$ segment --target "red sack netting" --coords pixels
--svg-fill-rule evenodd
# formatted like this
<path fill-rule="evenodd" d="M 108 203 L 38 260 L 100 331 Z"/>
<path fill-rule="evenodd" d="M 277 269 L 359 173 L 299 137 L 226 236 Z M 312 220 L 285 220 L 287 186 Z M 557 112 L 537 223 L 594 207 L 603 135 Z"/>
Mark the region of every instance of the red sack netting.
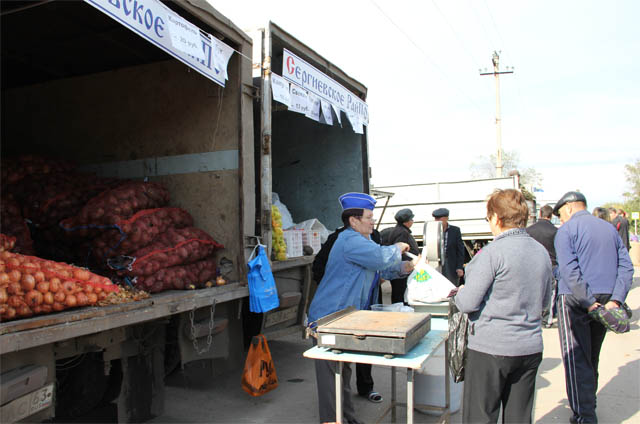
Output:
<path fill-rule="evenodd" d="M 16 183 L 25 177 L 32 174 L 47 174 L 55 172 L 66 172 L 70 171 L 75 167 L 69 162 L 65 161 L 48 159 L 41 157 L 30 155 L 24 155 L 17 157 L 13 157 L 2 159 L 1 166 L 1 171 L 2 187 Z"/>
<path fill-rule="evenodd" d="M 107 230 L 99 236 L 93 240 L 93 254 L 96 259 L 101 260 L 120 255 L 127 255 L 150 244 L 161 234 L 171 228 L 181 228 L 193 226 L 193 218 L 188 212 L 180 208 L 157 208 L 139 211 L 130 218 L 117 223 L 114 229 Z"/>
<path fill-rule="evenodd" d="M 143 276 L 135 278 L 135 284 L 136 288 L 154 293 L 174 289 L 178 290 L 202 288 L 207 282 L 215 279 L 217 272 L 216 260 L 212 258 L 208 258 L 188 265 L 182 265 L 161 269 L 155 273 L 149 276 Z"/>
<path fill-rule="evenodd" d="M 135 181 L 122 184 L 115 188 L 105 191 L 88 201 L 87 203 L 75 217 L 67 218 L 60 223 L 61 227 L 67 231 L 77 232 L 79 236 L 86 237 L 92 234 L 92 229 L 106 229 L 111 228 L 119 222 L 130 217 L 140 210 L 158 208 L 166 205 L 169 200 L 169 193 L 167 189 L 159 184 L 148 182 Z"/>
<path fill-rule="evenodd" d="M 197 228 L 190 227 L 181 229 L 169 229 L 158 237 L 152 244 L 139 250 L 134 253 L 135 259 L 130 268 L 125 274 L 131 276 L 149 276 L 164 268 L 196 262 L 211 255 L 215 249 L 220 249 L 225 247 L 218 243 L 206 232 Z"/>
<path fill-rule="evenodd" d="M 46 227 L 56 225 L 63 219 L 77 215 L 89 200 L 101 193 L 123 183 L 122 180 L 102 178 L 90 174 L 70 173 L 51 173 L 49 174 L 35 174 L 27 176 L 18 182 L 8 187 L 7 191 L 13 194 L 22 207 L 24 216 L 39 226 Z"/>
<path fill-rule="evenodd" d="M 28 226 L 23 217 L 18 203 L 10 196 L 3 195 L 0 204 L 0 221 L 2 234 L 15 237 L 15 246 L 12 250 L 19 253 L 30 254 L 34 254 L 33 241 Z"/>
<path fill-rule="evenodd" d="M 100 300 L 105 299 L 108 292 L 118 292 L 118 286 L 113 284 L 109 279 L 92 273 L 85 269 L 62 263 L 47 260 L 36 257 L 17 254 L 6 251 L 0 253 L 0 317 L 1 321 L 64 310 L 79 306 L 95 305 Z"/>
<path fill-rule="evenodd" d="M 9 236 L 4 234 L 0 234 L 0 252 L 9 251 L 10 251 L 14 248 L 16 240 L 16 238 L 12 236 Z"/>

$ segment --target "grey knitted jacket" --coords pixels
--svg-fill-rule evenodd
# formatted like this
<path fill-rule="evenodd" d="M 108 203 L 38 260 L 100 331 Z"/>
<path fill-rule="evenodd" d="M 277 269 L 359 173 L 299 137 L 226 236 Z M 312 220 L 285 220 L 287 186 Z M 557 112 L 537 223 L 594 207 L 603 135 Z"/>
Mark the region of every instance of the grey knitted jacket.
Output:
<path fill-rule="evenodd" d="M 468 343 L 469 349 L 489 354 L 505 356 L 522 356 L 541 352 L 543 348 L 541 321 L 543 305 L 549 303 L 551 292 L 552 272 L 548 254 L 544 247 L 527 234 L 524 229 L 512 229 L 501 234 L 492 242 L 475 255 L 466 268 L 466 284 L 458 293 L 455 298 L 456 305 L 461 311 L 469 314 L 470 325 Z"/>

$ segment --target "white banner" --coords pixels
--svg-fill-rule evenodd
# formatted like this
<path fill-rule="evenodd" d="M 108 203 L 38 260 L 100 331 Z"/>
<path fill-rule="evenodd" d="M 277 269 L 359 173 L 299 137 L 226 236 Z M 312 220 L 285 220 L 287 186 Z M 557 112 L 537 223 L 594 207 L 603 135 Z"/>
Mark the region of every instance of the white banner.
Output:
<path fill-rule="evenodd" d="M 271 84 L 273 101 L 274 100 L 284 104 L 289 108 L 291 104 L 291 98 L 289 84 L 286 80 L 279 76 L 271 72 Z"/>
<path fill-rule="evenodd" d="M 338 122 L 342 127 L 341 116 L 341 110 L 336 106 L 332 104 L 331 105 L 335 112 L 337 117 Z"/>
<path fill-rule="evenodd" d="M 227 74 L 227 63 L 233 52 L 232 48 L 182 18 L 177 14 L 157 0 L 83 0 L 112 18 L 177 59 L 209 79 L 224 87 Z"/>
<path fill-rule="evenodd" d="M 359 122 L 365 125 L 369 124 L 368 108 L 367 104 L 341 85 L 302 59 L 292 53 L 284 48 L 283 59 L 283 77 L 288 80 L 326 100 L 341 109 L 348 113 L 357 114 Z"/>

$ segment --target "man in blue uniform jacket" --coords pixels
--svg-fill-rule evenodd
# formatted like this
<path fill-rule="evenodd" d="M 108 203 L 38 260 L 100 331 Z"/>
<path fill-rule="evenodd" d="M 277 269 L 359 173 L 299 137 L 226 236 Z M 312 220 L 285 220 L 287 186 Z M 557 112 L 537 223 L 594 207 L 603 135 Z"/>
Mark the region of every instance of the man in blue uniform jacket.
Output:
<path fill-rule="evenodd" d="M 565 373 L 567 395 L 573 414 L 569 421 L 573 423 L 596 423 L 596 396 L 598 381 L 598 364 L 600 351 L 607 329 L 598 321 L 591 318 L 588 313 L 602 306 L 608 310 L 620 307 L 625 300 L 631 285 L 634 271 L 628 252 L 614 227 L 607 222 L 592 215 L 586 209 L 586 197 L 580 192 L 567 192 L 555 206 L 553 212 L 563 223 L 556 235 L 554 243 L 557 257 L 559 281 L 558 286 L 558 307 L 559 333 Z"/>
<path fill-rule="evenodd" d="M 411 261 L 402 262 L 401 255 L 409 249 L 409 245 L 401 242 L 391 246 L 380 246 L 369 238 L 374 228 L 373 209 L 376 202 L 374 198 L 364 193 L 346 193 L 339 198 L 343 210 L 342 219 L 345 229 L 339 235 L 331 249 L 325 271 L 309 310 L 309 326 L 313 328 L 317 320 L 325 316 L 351 306 L 361 310 L 368 309 L 378 296 L 380 276 L 386 279 L 391 279 L 410 273 L 415 263 Z M 343 407 L 344 417 L 336 417 L 335 402 L 335 362 L 320 360 L 315 360 L 320 422 L 335 422 L 358 423 L 350 396 L 351 367 L 347 362 L 343 366 Z"/>

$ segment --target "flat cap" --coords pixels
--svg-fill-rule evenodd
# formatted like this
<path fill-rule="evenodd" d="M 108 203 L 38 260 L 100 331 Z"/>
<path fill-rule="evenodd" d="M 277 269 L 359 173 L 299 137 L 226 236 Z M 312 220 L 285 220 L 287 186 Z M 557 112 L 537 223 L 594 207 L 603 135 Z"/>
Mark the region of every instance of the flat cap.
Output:
<path fill-rule="evenodd" d="M 411 209 L 405 208 L 400 210 L 396 213 L 394 218 L 397 222 L 401 224 L 409 221 L 413 219 L 414 215 Z"/>
<path fill-rule="evenodd" d="M 559 209 L 567 203 L 574 202 L 582 202 L 586 205 L 587 202 L 585 196 L 579 192 L 571 191 L 564 194 L 561 198 L 556 204 L 553 210 L 553 215 L 559 216 Z"/>
<path fill-rule="evenodd" d="M 446 208 L 440 208 L 435 210 L 431 213 L 434 218 L 447 217 L 449 216 L 449 210 Z"/>

